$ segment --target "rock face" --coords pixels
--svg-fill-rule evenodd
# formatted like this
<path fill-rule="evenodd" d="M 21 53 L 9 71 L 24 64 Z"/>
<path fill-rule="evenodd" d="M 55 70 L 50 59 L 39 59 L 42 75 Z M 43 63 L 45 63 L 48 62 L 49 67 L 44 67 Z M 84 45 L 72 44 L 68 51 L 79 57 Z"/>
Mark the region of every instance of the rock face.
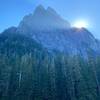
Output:
<path fill-rule="evenodd" d="M 33 14 L 30 14 L 24 17 L 20 24 L 18 28 L 18 31 L 20 31 L 24 33 L 29 33 L 29 31 L 33 33 L 33 31 L 41 31 L 46 30 L 61 29 L 65 29 L 70 27 L 70 24 L 66 21 L 60 17 L 61 16 L 57 14 L 56 11 L 49 7 L 46 9 L 42 7 L 44 6 L 39 5 L 41 6 L 38 6 L 35 10 Z"/>
<path fill-rule="evenodd" d="M 33 39 L 42 44 L 42 45 L 50 50 L 57 50 L 61 52 L 63 52 L 74 55 L 80 54 L 85 56 L 86 54 L 87 56 L 88 51 L 92 50 L 90 51 L 94 52 L 99 53 L 98 51 L 99 49 L 97 45 L 99 44 L 97 43 L 95 38 L 92 35 L 92 34 L 85 29 L 80 29 L 82 30 L 71 28 L 73 29 L 63 30 L 57 30 L 49 31 L 39 32 L 37 33 L 39 34 L 35 33 L 31 36 L 33 36 Z"/>
<path fill-rule="evenodd" d="M 91 53 L 95 53 L 95 55 L 98 54 L 100 49 L 99 50 L 98 44 L 96 40 L 92 34 L 87 30 L 85 28 L 79 29 L 70 27 L 70 26 L 69 22 L 66 21 L 57 14 L 56 11 L 49 7 L 47 9 L 43 8 L 40 4 L 35 10 L 33 14 L 28 14 L 30 15 L 25 16 L 19 25 L 17 31 L 18 32 L 22 34 L 24 34 L 31 35 L 33 39 L 37 41 L 37 42 L 42 44 L 42 45 L 50 50 L 57 50 L 63 52 L 65 52 L 69 54 L 75 55 L 80 54 L 86 56 L 89 51 L 91 51 Z"/>
<path fill-rule="evenodd" d="M 90 53 L 96 55 L 100 54 L 100 42 L 97 40 L 95 38 L 87 29 L 83 28 L 80 29 L 71 27 L 68 21 L 67 21 L 60 17 L 60 16 L 56 11 L 49 7 L 46 10 L 43 6 L 39 5 L 35 10 L 33 14 L 30 14 L 24 17 L 17 28 L 13 27 L 5 31 L 9 33 L 18 33 L 26 35 L 32 37 L 35 41 L 39 43 L 44 47 L 48 49 L 48 51 L 52 52 L 53 51 L 58 51 L 66 53 L 70 55 L 80 55 L 86 57 L 88 53 Z"/>

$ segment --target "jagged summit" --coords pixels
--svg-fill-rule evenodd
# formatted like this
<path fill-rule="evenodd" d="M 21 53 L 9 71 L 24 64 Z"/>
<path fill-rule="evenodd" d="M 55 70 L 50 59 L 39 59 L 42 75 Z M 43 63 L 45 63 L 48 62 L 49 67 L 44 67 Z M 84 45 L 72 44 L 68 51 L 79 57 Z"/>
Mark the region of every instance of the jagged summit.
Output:
<path fill-rule="evenodd" d="M 41 5 L 39 5 L 39 7 L 38 5 L 34 11 L 34 14 L 41 14 L 46 12 L 46 9 Z"/>
<path fill-rule="evenodd" d="M 96 55 L 100 54 L 100 42 L 97 40 L 95 38 L 88 30 L 84 28 L 78 29 L 79 28 L 74 28 L 70 27 L 70 26 L 69 22 L 65 21 L 53 8 L 49 7 L 46 9 L 41 5 L 39 5 L 32 14 L 26 15 L 20 23 L 18 27 L 16 28 L 11 28 L 5 31 L 5 33 L 17 33 L 24 34 L 30 36 L 31 36 L 32 39 L 41 44 L 42 44 L 42 46 L 46 48 L 50 51 L 54 51 L 56 50 L 62 52 L 64 52 L 71 55 L 75 55 L 79 54 L 85 56 L 87 56 L 89 51 Z"/>
<path fill-rule="evenodd" d="M 36 30 L 40 31 L 47 30 L 62 29 L 66 29 L 70 27 L 70 26 L 69 22 L 68 22 L 62 18 L 61 17 L 53 8 L 49 7 L 46 9 L 41 5 L 40 5 L 37 7 L 36 8 L 33 14 L 28 14 L 30 15 L 25 16 L 21 22 L 18 27 L 18 31 L 22 33 L 29 33 L 30 30 L 31 34 L 33 30 L 38 31 Z"/>
<path fill-rule="evenodd" d="M 44 14 L 48 16 L 52 16 L 55 17 L 53 16 L 61 17 L 54 9 L 49 6 L 49 8 L 48 6 L 46 10 L 42 5 L 38 5 L 40 6 L 37 6 L 33 14 L 33 15 L 38 14 L 44 15 L 42 14 Z M 63 19 L 63 18 L 62 17 L 62 19 Z"/>
<path fill-rule="evenodd" d="M 36 9 L 40 9 L 44 10 L 46 9 L 42 6 L 44 5 L 39 4 L 41 5 L 38 5 Z"/>
<path fill-rule="evenodd" d="M 47 8 L 47 12 L 48 12 L 54 15 L 61 16 L 57 14 L 57 13 L 53 8 L 49 7 Z"/>

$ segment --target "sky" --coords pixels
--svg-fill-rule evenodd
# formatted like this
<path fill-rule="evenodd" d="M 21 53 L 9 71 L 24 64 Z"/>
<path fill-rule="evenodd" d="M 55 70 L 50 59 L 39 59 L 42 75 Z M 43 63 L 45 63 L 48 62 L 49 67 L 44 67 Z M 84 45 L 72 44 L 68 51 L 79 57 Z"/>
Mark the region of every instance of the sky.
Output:
<path fill-rule="evenodd" d="M 100 0 L 0 0 L 0 32 L 1 32 L 9 27 L 14 26 L 18 26 L 19 22 L 21 21 L 24 16 L 30 13 L 33 13 L 35 8 L 39 5 L 42 4 L 46 9 L 49 6 L 53 8 L 65 19 L 71 23 L 72 26 L 75 23 L 73 22 L 77 22 L 81 20 L 86 22 L 87 24 L 88 22 L 88 26 L 87 28 L 96 38 L 100 39 L 100 11 L 99 13 L 100 7 Z"/>

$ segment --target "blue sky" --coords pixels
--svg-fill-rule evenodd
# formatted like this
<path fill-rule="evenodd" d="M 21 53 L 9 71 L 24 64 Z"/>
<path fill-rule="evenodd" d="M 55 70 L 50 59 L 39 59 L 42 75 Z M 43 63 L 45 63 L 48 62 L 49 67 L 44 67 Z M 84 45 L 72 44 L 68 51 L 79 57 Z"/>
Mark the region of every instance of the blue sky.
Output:
<path fill-rule="evenodd" d="M 35 7 L 39 5 L 40 4 L 42 4 L 46 9 L 49 6 L 55 9 L 60 15 L 71 23 L 71 24 L 75 22 L 75 21 L 82 20 L 80 19 L 87 21 L 89 25 L 88 26 L 88 30 L 92 32 L 95 37 L 100 39 L 100 30 L 99 26 L 100 22 L 100 11 L 99 13 L 100 7 L 100 0 L 0 0 L 0 32 L 1 32 L 5 29 L 11 26 L 17 26 L 23 17 L 24 16 L 29 13 L 32 13 L 34 11 Z"/>

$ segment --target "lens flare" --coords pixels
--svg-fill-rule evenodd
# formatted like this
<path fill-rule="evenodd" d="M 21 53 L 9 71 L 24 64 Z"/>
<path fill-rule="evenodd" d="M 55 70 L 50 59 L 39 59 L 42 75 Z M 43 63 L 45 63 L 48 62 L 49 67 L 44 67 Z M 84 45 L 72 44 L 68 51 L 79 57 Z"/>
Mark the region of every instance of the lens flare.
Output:
<path fill-rule="evenodd" d="M 73 27 L 80 28 L 87 28 L 88 26 L 88 22 L 87 21 L 79 20 L 80 21 L 76 21 L 73 25 Z"/>

